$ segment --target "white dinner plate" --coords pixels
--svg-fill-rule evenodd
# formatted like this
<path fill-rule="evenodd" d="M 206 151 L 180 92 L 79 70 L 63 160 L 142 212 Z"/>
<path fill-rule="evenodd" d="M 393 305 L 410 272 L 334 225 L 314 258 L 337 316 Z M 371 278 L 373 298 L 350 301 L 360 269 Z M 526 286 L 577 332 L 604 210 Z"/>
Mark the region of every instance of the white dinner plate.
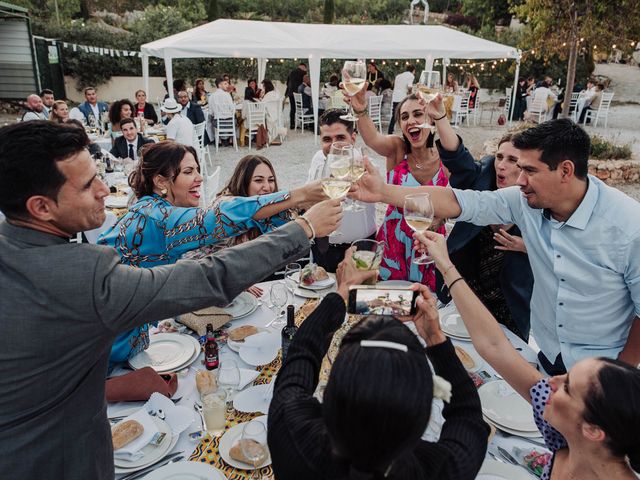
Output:
<path fill-rule="evenodd" d="M 486 383 L 479 387 L 478 391 L 481 401 L 483 414 L 499 426 L 504 426 L 512 430 L 523 432 L 538 432 L 533 416 L 533 410 L 531 405 L 523 398 L 504 380 L 497 380 Z"/>
<path fill-rule="evenodd" d="M 296 273 L 290 277 L 295 280 L 298 284 L 301 289 L 314 290 L 314 291 L 319 290 L 323 290 L 329 288 L 335 284 L 335 279 L 330 274 L 329 278 L 323 280 L 317 281 L 310 285 L 305 285 L 300 282 L 300 277 L 299 273 Z"/>
<path fill-rule="evenodd" d="M 172 371 L 178 371 L 188 367 L 196 361 L 202 351 L 202 347 L 199 341 L 195 338 L 189 335 L 185 335 L 188 336 L 194 345 L 194 353 L 192 357 L 184 364 L 177 367 Z M 170 373 L 168 372 L 158 372 L 161 373 Z"/>
<path fill-rule="evenodd" d="M 226 313 L 232 316 L 232 319 L 236 319 L 244 317 L 254 312 L 258 307 L 257 299 L 251 294 L 247 292 L 243 292 L 235 298 L 230 305 L 223 308 Z"/>
<path fill-rule="evenodd" d="M 261 366 L 271 363 L 276 357 L 281 345 L 281 337 L 279 333 L 274 334 L 272 333 L 262 332 L 246 339 L 238 352 L 241 359 L 251 366 Z"/>
<path fill-rule="evenodd" d="M 443 333 L 453 335 L 455 338 L 470 339 L 470 337 L 466 327 L 461 317 L 458 313 L 446 313 L 442 312 L 440 320 Z"/>
<path fill-rule="evenodd" d="M 130 468 L 126 468 L 115 466 L 115 474 L 128 474 L 136 472 L 147 467 Z M 168 450 L 166 454 L 170 454 L 176 445 L 179 439 L 179 435 L 171 437 L 171 442 Z"/>
<path fill-rule="evenodd" d="M 151 417 L 159 432 L 166 434 L 159 446 L 148 444 L 141 450 L 144 455 L 139 459 L 131 461 L 114 457 L 114 462 L 115 466 L 128 469 L 139 469 L 144 468 L 158 461 L 169 453 L 172 441 L 171 429 L 166 422 L 156 417 Z"/>
<path fill-rule="evenodd" d="M 537 429 L 535 432 L 521 431 L 511 429 L 502 425 L 499 425 L 495 422 L 483 415 L 483 418 L 487 424 L 493 425 L 497 429 L 502 431 L 510 435 L 513 435 L 525 438 L 542 439 L 541 433 Z"/>
<path fill-rule="evenodd" d="M 261 384 L 250 387 L 243 391 L 236 394 L 233 401 L 233 405 L 236 410 L 247 413 L 251 413 L 258 412 L 267 414 L 272 397 L 273 391 L 265 397 L 265 393 L 269 392 L 271 388 L 269 384 Z"/>
<path fill-rule="evenodd" d="M 226 480 L 227 477 L 218 469 L 206 463 L 189 461 L 180 461 L 182 462 L 172 463 L 153 471 L 144 477 L 145 480 Z"/>
<path fill-rule="evenodd" d="M 227 464 L 239 469 L 248 470 L 253 470 L 254 466 L 231 458 L 229 452 L 233 445 L 239 441 L 241 437 L 245 422 L 234 426 L 224 433 L 220 440 L 218 449 L 221 457 Z M 267 459 L 256 468 L 263 468 L 271 464 L 272 461 L 269 453 Z M 259 417 L 253 420 L 261 421 L 267 427 L 267 415 Z"/>
<path fill-rule="evenodd" d="M 239 352 L 240 349 L 245 342 L 244 340 L 240 341 L 231 340 L 230 338 L 227 338 L 227 344 L 231 350 L 235 352 Z M 268 330 L 264 328 L 260 327 L 256 327 L 259 331 L 255 334 L 262 332 L 267 332 Z M 250 336 L 245 338 L 249 338 L 251 335 Z"/>
<path fill-rule="evenodd" d="M 493 460 L 486 459 L 483 463 L 479 472 L 475 480 L 531 480 L 532 477 L 525 471 L 519 467 Z"/>
<path fill-rule="evenodd" d="M 128 204 L 128 196 L 118 196 L 110 195 L 105 198 L 105 207 L 110 208 L 126 208 Z"/>
<path fill-rule="evenodd" d="M 129 365 L 135 370 L 149 366 L 159 373 L 165 373 L 178 369 L 184 365 L 193 357 L 196 350 L 195 345 L 190 336 L 176 333 L 161 333 L 150 336 L 150 343 L 148 348 L 129 359 Z"/>
<path fill-rule="evenodd" d="M 316 299 L 320 298 L 320 294 L 313 290 L 311 290 L 304 288 L 296 287 L 294 291 L 294 295 L 304 298 L 312 299 Z"/>

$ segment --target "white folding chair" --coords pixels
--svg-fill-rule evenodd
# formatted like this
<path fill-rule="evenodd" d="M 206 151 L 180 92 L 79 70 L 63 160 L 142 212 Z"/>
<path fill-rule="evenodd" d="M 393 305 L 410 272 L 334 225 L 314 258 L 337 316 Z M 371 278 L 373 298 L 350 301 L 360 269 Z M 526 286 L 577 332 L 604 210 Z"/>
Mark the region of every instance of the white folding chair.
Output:
<path fill-rule="evenodd" d="M 542 96 L 535 97 L 528 110 L 529 115 L 529 119 L 532 120 L 537 116 L 537 123 L 541 123 L 545 121 L 547 113 L 548 108 L 547 101 L 546 97 L 540 97 Z"/>
<path fill-rule="evenodd" d="M 236 151 L 238 150 L 236 135 L 235 112 L 235 105 L 229 104 L 214 104 L 213 108 L 214 114 L 214 139 L 216 151 L 217 153 L 219 146 L 220 138 L 227 138 L 232 137 L 233 145 Z"/>
<path fill-rule="evenodd" d="M 473 117 L 473 126 L 477 126 L 479 116 L 481 120 L 481 116 L 481 95 L 480 90 L 478 90 L 475 97 L 473 107 L 468 106 L 468 113 L 469 117 Z M 470 99 L 468 103 L 470 103 Z"/>
<path fill-rule="evenodd" d="M 246 102 L 247 115 L 246 124 L 246 134 L 248 137 L 249 143 L 248 145 L 251 150 L 251 141 L 253 136 L 257 134 L 260 125 L 266 126 L 266 121 L 265 104 L 258 102 Z"/>
<path fill-rule="evenodd" d="M 571 117 L 574 122 L 576 122 L 577 114 L 577 104 L 582 92 L 572 92 L 569 107 L 569 112 Z"/>
<path fill-rule="evenodd" d="M 295 112 L 295 129 L 296 131 L 299 124 L 301 126 L 301 130 L 303 133 L 305 124 L 310 124 L 314 126 L 315 131 L 315 124 L 314 117 L 313 113 L 306 114 L 303 105 L 302 98 L 302 94 L 298 93 L 293 93 L 295 104 L 296 111 Z"/>
<path fill-rule="evenodd" d="M 460 123 L 466 119 L 468 125 L 469 123 L 469 105 L 470 92 L 466 91 L 460 95 L 456 95 L 452 108 L 452 112 L 454 117 L 454 124 L 456 127 Z"/>
<path fill-rule="evenodd" d="M 601 101 L 598 110 L 587 110 L 584 120 L 585 124 L 586 124 L 587 119 L 594 119 L 593 126 L 597 128 L 598 120 L 603 119 L 605 123 L 604 125 L 607 129 L 608 115 L 610 106 L 614 93 L 605 93 L 603 92 Z"/>
<path fill-rule="evenodd" d="M 377 125 L 381 134 L 382 132 L 382 117 L 381 112 L 382 108 L 382 95 L 377 96 L 373 96 L 369 97 L 369 118 L 373 121 L 374 125 Z"/>
<path fill-rule="evenodd" d="M 202 173 L 203 177 L 207 172 L 210 164 L 212 167 L 212 158 L 211 158 L 208 146 L 205 146 L 205 142 L 206 120 L 198 124 L 194 125 L 194 145 L 196 145 L 198 150 L 198 154 L 201 166 Z"/>
<path fill-rule="evenodd" d="M 210 206 L 216 197 L 219 188 L 220 172 L 221 168 L 219 164 L 215 169 L 211 175 L 204 176 L 203 183 L 203 193 L 200 200 L 200 205 L 202 208 L 206 208 Z"/>

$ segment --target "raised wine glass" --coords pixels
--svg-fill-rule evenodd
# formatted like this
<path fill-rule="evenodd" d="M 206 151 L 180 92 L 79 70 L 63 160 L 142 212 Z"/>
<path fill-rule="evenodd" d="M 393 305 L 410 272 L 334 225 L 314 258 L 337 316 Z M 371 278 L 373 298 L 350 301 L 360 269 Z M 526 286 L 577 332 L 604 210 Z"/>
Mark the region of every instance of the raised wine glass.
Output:
<path fill-rule="evenodd" d="M 348 96 L 355 96 L 365 86 L 366 80 L 366 66 L 364 62 L 360 60 L 356 61 L 345 61 L 342 71 L 342 84 L 345 91 Z M 349 113 L 340 117 L 341 119 L 354 122 L 358 119 L 353 114 L 353 110 L 350 104 L 349 109 Z"/>
<path fill-rule="evenodd" d="M 434 217 L 434 208 L 428 193 L 405 195 L 404 206 L 404 220 L 412 230 L 419 232 L 426 231 L 432 224 Z M 432 264 L 434 260 L 424 252 L 418 257 L 413 259 L 413 263 L 421 265 Z"/>

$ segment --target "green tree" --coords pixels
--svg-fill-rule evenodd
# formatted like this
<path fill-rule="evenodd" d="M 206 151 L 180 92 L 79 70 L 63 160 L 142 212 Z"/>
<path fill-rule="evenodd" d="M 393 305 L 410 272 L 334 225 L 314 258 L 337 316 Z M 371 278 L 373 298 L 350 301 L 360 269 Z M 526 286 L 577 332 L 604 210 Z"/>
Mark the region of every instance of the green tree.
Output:
<path fill-rule="evenodd" d="M 323 23 L 328 24 L 332 24 L 334 21 L 335 11 L 335 7 L 334 0 L 325 0 L 324 3 L 324 9 L 323 13 L 324 13 Z"/>
<path fill-rule="evenodd" d="M 219 9 L 218 0 L 208 0 L 207 9 L 207 20 L 209 21 L 213 21 L 219 18 L 220 14 L 219 13 Z"/>
<path fill-rule="evenodd" d="M 509 0 L 462 0 L 462 13 L 465 15 L 475 17 L 480 20 L 481 25 L 493 25 L 497 24 L 508 25 L 511 17 Z"/>
<path fill-rule="evenodd" d="M 515 14 L 530 25 L 528 42 L 547 55 L 556 55 L 567 61 L 567 75 L 565 85 L 566 93 L 563 108 L 563 116 L 568 116 L 570 95 L 574 85 L 577 60 L 581 50 L 590 46 L 604 48 L 615 44 L 629 48 L 631 39 L 636 40 L 640 31 L 639 0 L 621 0 L 614 2 L 607 0 L 524 0 L 522 4 L 513 8 Z"/>

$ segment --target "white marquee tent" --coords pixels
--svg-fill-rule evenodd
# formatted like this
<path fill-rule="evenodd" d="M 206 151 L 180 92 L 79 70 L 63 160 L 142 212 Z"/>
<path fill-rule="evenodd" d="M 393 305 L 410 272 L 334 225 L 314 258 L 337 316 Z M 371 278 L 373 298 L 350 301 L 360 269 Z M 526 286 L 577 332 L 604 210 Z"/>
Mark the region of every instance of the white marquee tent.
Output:
<path fill-rule="evenodd" d="M 141 46 L 145 90 L 148 90 L 149 56 L 164 58 L 168 85 L 173 84 L 172 59 L 177 58 L 257 58 L 259 81 L 264 78 L 267 58 L 296 58 L 308 60 L 313 98 L 314 117 L 317 121 L 318 99 L 320 88 L 320 63 L 323 58 L 352 59 L 363 58 L 425 59 L 425 70 L 432 70 L 434 59 L 495 59 L 499 58 L 514 59 L 517 64 L 513 91 L 515 95 L 520 63 L 520 52 L 513 47 L 486 40 L 442 26 L 406 25 L 350 25 L 302 24 L 221 19 Z"/>

